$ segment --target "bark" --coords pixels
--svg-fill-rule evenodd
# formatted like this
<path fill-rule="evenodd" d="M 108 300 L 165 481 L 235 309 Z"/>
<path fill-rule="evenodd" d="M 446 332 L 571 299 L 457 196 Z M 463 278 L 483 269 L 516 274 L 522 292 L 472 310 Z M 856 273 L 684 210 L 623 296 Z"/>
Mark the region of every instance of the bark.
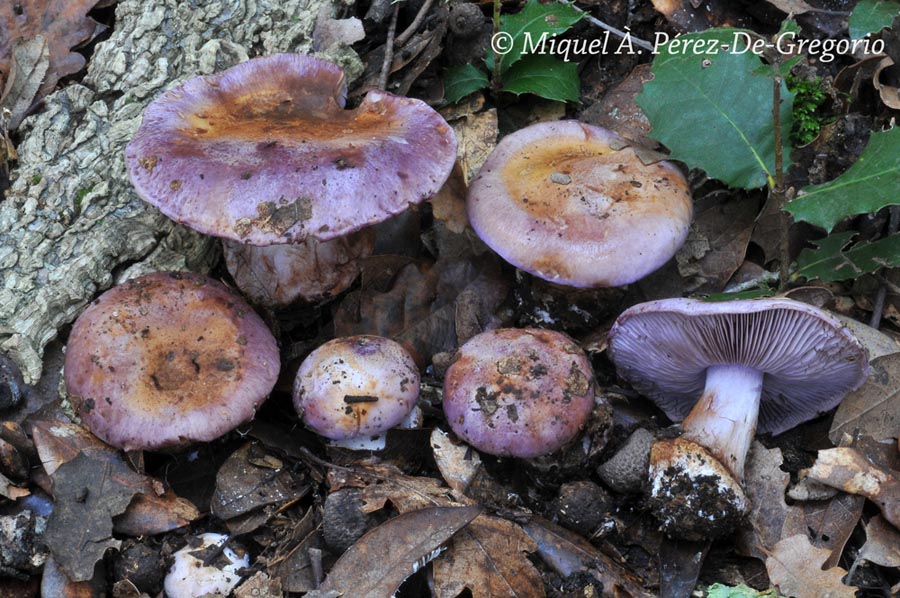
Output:
<path fill-rule="evenodd" d="M 124 147 L 139 125 L 143 107 L 162 92 L 187 77 L 218 71 L 254 56 L 279 52 L 311 52 L 317 15 L 334 13 L 338 0 L 153 0 L 120 0 L 111 39 L 98 45 L 82 83 L 70 84 L 47 98 L 40 113 L 26 120 L 20 128 L 19 159 L 5 203 L 0 203 L 0 349 L 20 366 L 26 383 L 34 384 L 41 377 L 43 348 L 101 291 L 126 278 L 143 272 L 177 269 L 207 271 L 219 256 L 216 243 L 172 222 L 138 199 L 131 187 L 124 164 Z M 330 57 L 347 69 L 350 78 L 361 70 L 357 56 L 344 46 L 329 50 Z"/>

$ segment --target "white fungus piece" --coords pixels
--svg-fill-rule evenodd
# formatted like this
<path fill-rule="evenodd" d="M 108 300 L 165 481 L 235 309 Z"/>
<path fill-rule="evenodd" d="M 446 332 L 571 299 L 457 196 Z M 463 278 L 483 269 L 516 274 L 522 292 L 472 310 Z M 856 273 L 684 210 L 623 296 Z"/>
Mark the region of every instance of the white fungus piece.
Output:
<path fill-rule="evenodd" d="M 165 578 L 164 587 L 167 598 L 197 598 L 205 596 L 228 596 L 241 580 L 238 570 L 249 566 L 249 557 L 244 553 L 240 557 L 231 547 L 226 547 L 212 561 L 209 565 L 204 566 L 204 559 L 210 555 L 209 548 L 215 546 L 222 546 L 229 536 L 213 533 L 206 533 L 197 537 L 202 543 L 196 546 L 189 545 L 174 553 L 174 562 Z"/>

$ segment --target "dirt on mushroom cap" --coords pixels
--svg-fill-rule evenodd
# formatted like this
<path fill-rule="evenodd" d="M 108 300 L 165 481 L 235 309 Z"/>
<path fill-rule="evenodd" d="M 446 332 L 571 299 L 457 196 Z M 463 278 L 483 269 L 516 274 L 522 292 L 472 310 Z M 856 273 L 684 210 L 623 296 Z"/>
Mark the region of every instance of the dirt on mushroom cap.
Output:
<path fill-rule="evenodd" d="M 110 444 L 127 449 L 151 449 L 175 446 L 215 438 L 251 418 L 276 381 L 280 362 L 275 339 L 245 301 L 222 284 L 201 275 L 185 273 L 155 273 L 127 282 L 104 293 L 83 312 L 73 327 L 67 349 L 65 379 L 70 394 L 91 431 Z"/>

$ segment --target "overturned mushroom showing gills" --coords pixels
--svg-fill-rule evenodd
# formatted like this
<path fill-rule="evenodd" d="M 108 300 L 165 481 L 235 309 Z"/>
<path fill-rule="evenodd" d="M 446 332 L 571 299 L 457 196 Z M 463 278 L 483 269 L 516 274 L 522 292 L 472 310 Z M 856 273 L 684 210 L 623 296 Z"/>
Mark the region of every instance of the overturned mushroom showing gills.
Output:
<path fill-rule="evenodd" d="M 619 374 L 655 403 L 674 421 L 681 421 L 682 436 L 654 444 L 650 464 L 651 503 L 667 534 L 694 540 L 728 534 L 750 507 L 741 486 L 746 456 L 756 430 L 777 435 L 836 406 L 847 393 L 861 386 L 869 372 L 865 349 L 834 316 L 806 304 L 787 299 L 743 300 L 711 303 L 679 297 L 636 305 L 621 314 L 609 334 L 609 348 Z"/>
<path fill-rule="evenodd" d="M 341 68 L 329 62 L 303 55 L 281 54 L 250 60 L 214 75 L 192 78 L 162 95 L 145 109 L 141 126 L 125 151 L 130 177 L 139 196 L 173 219 L 204 233 L 255 245 L 297 243 L 311 237 L 321 241 L 337 238 L 388 218 L 435 195 L 449 174 L 456 157 L 456 140 L 452 130 L 442 117 L 424 102 L 371 90 L 357 108 L 345 111 L 346 85 Z"/>
<path fill-rule="evenodd" d="M 575 439 L 587 424 L 594 406 L 594 386 L 592 369 L 584 353 L 568 336 L 554 331 L 538 329 L 496 329 L 479 334 L 468 341 L 458 350 L 455 360 L 446 373 L 443 390 L 443 409 L 449 424 L 456 435 L 475 448 L 492 455 L 531 458 L 554 453 Z"/>
<path fill-rule="evenodd" d="M 505 137 L 491 154 L 468 189 L 467 208 L 471 222 L 481 239 L 509 263 L 544 280 L 575 287 L 608 287 L 629 284 L 658 269 L 676 253 L 686 239 L 692 215 L 692 202 L 688 184 L 678 169 L 666 162 L 645 165 L 626 141 L 610 131 L 575 121 L 559 121 L 534 124 Z"/>
<path fill-rule="evenodd" d="M 293 391 L 293 402 L 306 427 L 318 434 L 349 448 L 375 450 L 384 448 L 384 433 L 410 417 L 420 392 L 420 376 L 414 360 L 400 344 L 383 337 L 362 335 L 334 339 L 322 345 L 304 359 L 296 375 Z"/>
<path fill-rule="evenodd" d="M 197 441 L 211 441 L 250 419 L 276 383 L 280 362 L 276 341 L 261 319 L 243 299 L 222 284 L 203 275 L 188 273 L 154 273 L 130 281 L 106 291 L 84 310 L 73 326 L 66 351 L 65 380 L 69 394 L 89 430 L 107 443 L 126 450 L 175 448 Z"/>

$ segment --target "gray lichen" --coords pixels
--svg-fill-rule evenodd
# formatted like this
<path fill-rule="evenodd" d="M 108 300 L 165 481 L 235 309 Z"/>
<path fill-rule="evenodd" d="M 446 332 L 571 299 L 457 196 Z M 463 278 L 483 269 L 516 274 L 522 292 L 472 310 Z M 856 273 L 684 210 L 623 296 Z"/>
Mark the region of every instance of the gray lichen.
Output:
<path fill-rule="evenodd" d="M 44 108 L 20 126 L 19 160 L 6 201 L 0 204 L 0 348 L 20 366 L 26 383 L 34 383 L 41 377 L 43 349 L 98 292 L 129 276 L 157 269 L 207 270 L 217 258 L 214 242 L 176 224 L 139 200 L 131 187 L 124 165 L 124 147 L 139 125 L 143 107 L 163 91 L 190 76 L 218 71 L 254 56 L 279 52 L 311 52 L 317 14 L 323 9 L 333 11 L 337 0 L 160 0 L 150 3 L 139 0 L 122 0 L 117 4 L 115 29 L 110 39 L 98 45 L 83 82 L 66 86 L 46 99 Z M 329 50 L 352 77 L 362 70 L 358 60 L 346 46 Z"/>

